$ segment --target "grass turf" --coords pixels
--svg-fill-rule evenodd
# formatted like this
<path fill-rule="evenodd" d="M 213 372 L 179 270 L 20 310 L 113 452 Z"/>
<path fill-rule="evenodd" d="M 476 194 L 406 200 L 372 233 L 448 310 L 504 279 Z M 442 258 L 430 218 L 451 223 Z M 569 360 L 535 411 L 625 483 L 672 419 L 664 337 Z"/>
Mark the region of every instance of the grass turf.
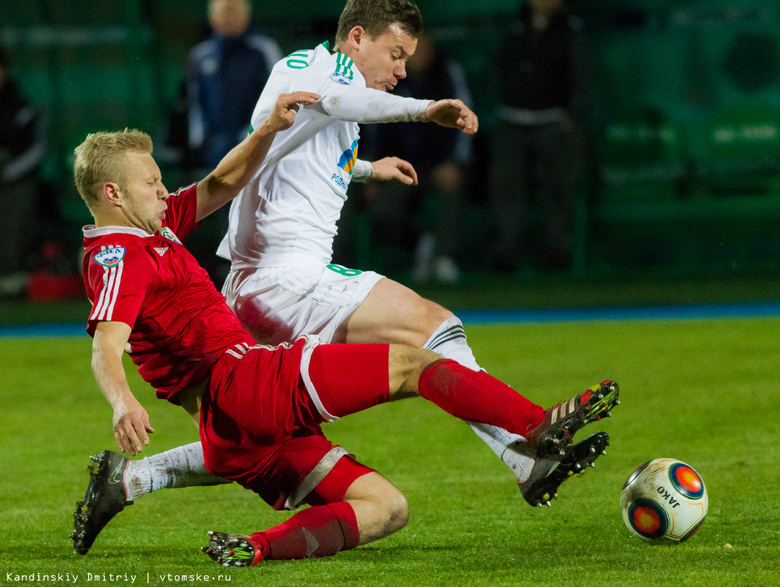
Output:
<path fill-rule="evenodd" d="M 511 475 L 467 427 L 420 399 L 381 406 L 327 426 L 326 433 L 391 479 L 410 499 L 410 525 L 388 538 L 327 559 L 267 562 L 254 569 L 222 569 L 198 551 L 209 529 L 237 532 L 252 532 L 284 521 L 290 514 L 274 512 L 257 497 L 235 485 L 160 492 L 140 499 L 108 525 L 87 557 L 74 554 L 68 536 L 72 528 L 71 511 L 86 488 L 88 455 L 113 446 L 110 409 L 96 388 L 89 367 L 89 338 L 0 339 L 0 400 L 3 410 L 0 492 L 0 522 L 4 530 L 0 555 L 0 580 L 10 583 L 64 584 L 78 576 L 77 584 L 134 584 L 335 585 L 777 585 L 780 574 L 780 514 L 777 507 L 778 461 L 776 418 L 780 364 L 776 332 L 780 319 L 728 319 L 692 321 L 642 321 L 469 326 L 469 339 L 484 368 L 545 406 L 607 377 L 620 382 L 622 404 L 602 427 L 611 434 L 612 447 L 585 476 L 565 482 L 552 508 L 532 509 L 522 500 Z M 630 535 L 620 516 L 619 497 L 622 484 L 636 466 L 654 457 L 674 457 L 690 463 L 703 475 L 710 497 L 709 515 L 701 530 L 687 543 L 674 547 L 648 545 Z M 131 384 L 150 413 L 155 432 L 146 455 L 197 439 L 197 431 L 184 412 L 156 399 L 130 366 Z"/>

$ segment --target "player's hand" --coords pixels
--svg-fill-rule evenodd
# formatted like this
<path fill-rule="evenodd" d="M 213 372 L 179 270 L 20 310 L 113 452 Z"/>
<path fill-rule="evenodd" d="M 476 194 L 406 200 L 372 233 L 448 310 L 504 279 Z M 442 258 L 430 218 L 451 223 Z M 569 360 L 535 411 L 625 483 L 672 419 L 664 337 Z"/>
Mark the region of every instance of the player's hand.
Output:
<path fill-rule="evenodd" d="M 433 102 L 426 108 L 426 115 L 428 120 L 445 127 L 458 128 L 468 134 L 475 134 L 478 129 L 478 119 L 475 113 L 459 99 L 446 99 Z"/>
<path fill-rule="evenodd" d="M 403 160 L 396 157 L 385 157 L 385 158 L 372 162 L 373 174 L 372 179 L 383 181 L 394 179 L 407 185 L 417 185 L 418 181 L 417 172 L 411 164 Z"/>
<path fill-rule="evenodd" d="M 127 451 L 133 456 L 142 451 L 144 445 L 149 445 L 148 433 L 153 433 L 154 429 L 149 425 L 149 415 L 140 403 L 134 399 L 126 403 L 122 402 L 114 408 L 113 427 L 116 441 L 121 453 Z"/>
<path fill-rule="evenodd" d="M 314 104 L 321 96 L 310 92 L 294 92 L 289 94 L 281 94 L 278 98 L 271 113 L 263 123 L 273 132 L 277 132 L 285 130 L 291 127 L 295 119 L 295 115 L 299 109 L 301 104 Z"/>

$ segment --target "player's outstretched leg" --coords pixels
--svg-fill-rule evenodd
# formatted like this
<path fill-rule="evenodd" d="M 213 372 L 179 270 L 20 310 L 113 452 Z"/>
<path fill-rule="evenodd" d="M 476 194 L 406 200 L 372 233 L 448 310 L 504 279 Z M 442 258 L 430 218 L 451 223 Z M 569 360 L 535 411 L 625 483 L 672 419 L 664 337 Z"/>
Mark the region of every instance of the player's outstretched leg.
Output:
<path fill-rule="evenodd" d="M 572 443 L 574 434 L 587 424 L 609 416 L 612 408 L 619 404 L 618 398 L 619 390 L 617 382 L 606 380 L 567 400 L 546 409 L 541 424 L 526 434 L 527 447 L 531 454 L 539 458 L 551 458 L 559 460 L 566 455 L 566 446 Z"/>
<path fill-rule="evenodd" d="M 448 359 L 432 359 L 399 346 L 391 346 L 390 361 L 391 389 L 401 381 L 397 391 L 391 391 L 390 400 L 407 392 L 416 369 L 421 368 L 415 391 L 450 414 L 465 420 L 490 424 L 524 436 L 525 440 L 518 449 L 535 458 L 552 458 L 560 461 L 565 454 L 567 445 L 572 443 L 574 434 L 588 423 L 609 416 L 611 409 L 618 404 L 618 385 L 612 381 L 605 381 L 563 402 L 545 410 L 508 386 L 484 372 L 476 372 Z"/>
<path fill-rule="evenodd" d="M 536 459 L 530 474 L 526 480 L 517 484 L 524 498 L 531 506 L 538 507 L 545 505 L 550 506 L 550 500 L 557 497 L 557 490 L 562 483 L 576 474 L 583 474 L 586 468 L 595 466 L 595 460 L 600 456 L 606 453 L 605 449 L 609 444 L 609 435 L 605 432 L 598 432 L 569 447 L 561 460 L 543 459 Z"/>
<path fill-rule="evenodd" d="M 108 451 L 102 451 L 97 455 L 91 457 L 92 462 L 88 469 L 91 477 L 83 500 L 77 502 L 76 510 L 73 515 L 74 519 L 74 529 L 71 535 L 75 550 L 79 554 L 85 554 L 89 551 L 97 536 L 113 517 L 133 502 L 127 499 L 127 494 L 123 479 L 125 469 L 129 460 L 116 452 Z"/>

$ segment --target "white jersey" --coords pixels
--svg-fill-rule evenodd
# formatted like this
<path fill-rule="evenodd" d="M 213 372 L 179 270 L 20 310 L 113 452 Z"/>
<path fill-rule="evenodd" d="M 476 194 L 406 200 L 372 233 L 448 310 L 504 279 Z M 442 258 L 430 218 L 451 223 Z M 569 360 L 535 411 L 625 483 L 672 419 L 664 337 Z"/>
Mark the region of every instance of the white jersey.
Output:
<path fill-rule="evenodd" d="M 233 269 L 289 266 L 314 261 L 329 263 L 332 255 L 332 243 L 337 231 L 337 224 L 356 165 L 369 165 L 357 160 L 359 123 L 418 121 L 425 119 L 425 110 L 431 101 L 403 98 L 366 87 L 365 80 L 350 58 L 340 53 L 331 54 L 325 44 L 314 49 L 298 51 L 284 58 L 275 65 L 252 116 L 252 128 L 256 128 L 268 117 L 280 94 L 301 91 L 317 93 L 322 97 L 314 104 L 301 108 L 291 128 L 277 134 L 266 158 L 258 172 L 231 205 L 229 228 L 217 254 L 231 260 Z"/>

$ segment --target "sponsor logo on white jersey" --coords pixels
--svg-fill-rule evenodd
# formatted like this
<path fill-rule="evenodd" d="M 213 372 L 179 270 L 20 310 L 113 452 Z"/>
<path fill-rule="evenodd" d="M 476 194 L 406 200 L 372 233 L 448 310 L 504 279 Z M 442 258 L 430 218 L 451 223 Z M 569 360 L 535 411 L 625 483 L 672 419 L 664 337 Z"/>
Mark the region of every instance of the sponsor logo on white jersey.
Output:
<path fill-rule="evenodd" d="M 344 190 L 348 190 L 348 184 L 339 174 L 335 173 L 333 173 L 331 177 L 331 181 L 332 181 L 339 187 Z"/>
<path fill-rule="evenodd" d="M 337 166 L 351 175 L 353 173 L 353 169 L 358 156 L 358 141 L 356 138 L 353 142 L 350 148 L 345 150 L 341 155 Z"/>
<path fill-rule="evenodd" d="M 330 79 L 342 85 L 353 85 L 352 80 L 345 75 L 339 72 L 335 72 L 331 74 Z"/>
<path fill-rule="evenodd" d="M 98 253 L 94 256 L 94 260 L 99 264 L 105 267 L 111 268 L 117 266 L 122 260 L 126 251 L 125 247 L 118 246 L 114 247 L 110 247 Z"/>

